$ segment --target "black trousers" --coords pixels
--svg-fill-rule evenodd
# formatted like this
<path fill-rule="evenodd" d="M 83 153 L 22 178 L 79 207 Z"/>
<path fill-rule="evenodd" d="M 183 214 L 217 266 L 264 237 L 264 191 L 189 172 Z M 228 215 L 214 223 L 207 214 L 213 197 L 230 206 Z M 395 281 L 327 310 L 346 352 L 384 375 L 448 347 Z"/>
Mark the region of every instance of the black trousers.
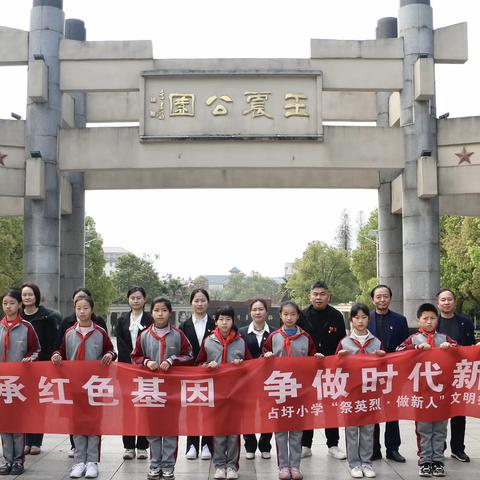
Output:
<path fill-rule="evenodd" d="M 200 437 L 196 436 L 188 436 L 187 438 L 186 451 L 188 452 L 189 449 L 192 444 L 198 452 L 196 453 L 200 453 Z M 201 447 L 203 448 L 204 445 L 207 445 L 211 453 L 213 453 L 213 437 L 209 436 L 205 436 L 201 437 Z"/>
<path fill-rule="evenodd" d="M 44 434 L 26 434 L 25 442 L 26 446 L 36 446 L 40 447 L 42 446 Z"/>
<path fill-rule="evenodd" d="M 125 449 L 135 450 L 134 449 L 146 450 L 149 448 L 149 444 L 146 437 L 144 436 L 123 436 L 123 444 Z"/>
<path fill-rule="evenodd" d="M 390 422 L 385 422 L 385 446 L 387 451 L 398 451 L 401 443 L 399 425 L 398 421 L 394 421 Z M 373 449 L 374 453 L 378 453 L 381 449 L 380 438 L 380 428 L 379 424 L 376 424 L 374 430 L 374 442 Z"/>
<path fill-rule="evenodd" d="M 251 453 L 255 453 L 257 449 L 257 445 L 260 452 L 271 452 L 271 443 L 272 433 L 261 433 L 259 439 L 257 443 L 257 439 L 256 434 L 247 434 L 243 435 L 245 444 L 245 451 Z"/>
<path fill-rule="evenodd" d="M 327 448 L 338 446 L 339 440 L 339 428 L 325 428 L 325 433 L 327 440 Z M 302 439 L 301 443 L 302 447 L 306 447 L 311 448 L 312 446 L 314 430 L 307 430 L 303 432 Z"/>
<path fill-rule="evenodd" d="M 452 452 L 456 453 L 465 451 L 465 443 L 464 445 L 466 422 L 466 417 L 462 416 L 459 416 L 450 418 L 450 448 Z"/>

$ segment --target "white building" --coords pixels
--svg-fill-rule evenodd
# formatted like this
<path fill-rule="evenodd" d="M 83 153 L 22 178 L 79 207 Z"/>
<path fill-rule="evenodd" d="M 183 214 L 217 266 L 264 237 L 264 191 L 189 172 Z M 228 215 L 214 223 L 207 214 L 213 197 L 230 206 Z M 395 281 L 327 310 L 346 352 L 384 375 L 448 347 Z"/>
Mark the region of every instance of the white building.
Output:
<path fill-rule="evenodd" d="M 121 247 L 103 247 L 104 256 L 106 263 L 104 269 L 105 274 L 108 276 L 112 275 L 116 270 L 116 264 L 119 258 L 127 254 L 132 253 L 127 250 Z"/>

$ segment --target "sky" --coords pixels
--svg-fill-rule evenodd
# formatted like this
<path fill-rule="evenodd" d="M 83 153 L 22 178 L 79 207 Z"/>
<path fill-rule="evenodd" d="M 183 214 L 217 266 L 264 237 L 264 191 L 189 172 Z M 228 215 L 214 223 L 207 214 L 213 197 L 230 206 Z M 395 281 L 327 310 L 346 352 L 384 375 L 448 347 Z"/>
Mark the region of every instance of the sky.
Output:
<path fill-rule="evenodd" d="M 106 247 L 122 247 L 138 255 L 159 255 L 155 265 L 161 275 L 169 273 L 188 279 L 204 274 L 226 274 L 234 265 L 245 273 L 256 271 L 264 275 L 283 276 L 285 264 L 301 256 L 310 241 L 318 240 L 333 243 L 343 208 L 349 211 L 353 224 L 361 211 L 366 219 L 377 206 L 377 192 L 373 190 L 295 189 L 206 189 L 171 190 L 86 191 L 86 210 L 95 220 Z M 276 1 L 174 0 L 64 0 L 65 17 L 85 20 L 88 40 L 153 40 L 154 58 L 309 58 L 311 38 L 350 39 L 373 39 L 378 18 L 398 15 L 399 0 L 338 0 L 329 2 L 317 0 Z M 480 115 L 480 102 L 476 91 L 480 70 L 480 2 L 469 0 L 432 0 L 435 28 L 466 21 L 469 29 L 469 61 L 463 65 L 436 65 L 437 114 L 449 112 L 451 117 Z M 0 72 L 0 118 L 9 118 L 12 111 L 25 117 L 26 67 L 1 67 Z M 28 30 L 31 0 L 0 0 L 0 25 Z"/>

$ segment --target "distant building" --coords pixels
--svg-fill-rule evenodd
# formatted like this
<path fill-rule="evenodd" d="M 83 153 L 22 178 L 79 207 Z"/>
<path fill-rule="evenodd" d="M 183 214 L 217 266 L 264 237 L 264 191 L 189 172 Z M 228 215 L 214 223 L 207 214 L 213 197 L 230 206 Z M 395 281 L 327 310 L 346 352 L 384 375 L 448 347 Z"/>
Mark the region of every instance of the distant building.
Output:
<path fill-rule="evenodd" d="M 241 270 L 236 267 L 229 270 L 229 275 L 205 275 L 208 281 L 208 288 L 210 292 L 220 292 L 223 290 L 224 286 L 229 279 L 231 275 L 235 274 L 242 273 Z"/>
<path fill-rule="evenodd" d="M 106 263 L 104 269 L 105 274 L 108 276 L 112 275 L 116 270 L 116 264 L 119 258 L 127 254 L 132 253 L 127 250 L 121 247 L 103 247 L 104 256 Z"/>
<path fill-rule="evenodd" d="M 284 275 L 286 278 L 292 275 L 293 275 L 294 271 L 294 266 L 293 262 L 291 263 L 285 263 L 285 269 L 284 267 L 285 272 Z"/>

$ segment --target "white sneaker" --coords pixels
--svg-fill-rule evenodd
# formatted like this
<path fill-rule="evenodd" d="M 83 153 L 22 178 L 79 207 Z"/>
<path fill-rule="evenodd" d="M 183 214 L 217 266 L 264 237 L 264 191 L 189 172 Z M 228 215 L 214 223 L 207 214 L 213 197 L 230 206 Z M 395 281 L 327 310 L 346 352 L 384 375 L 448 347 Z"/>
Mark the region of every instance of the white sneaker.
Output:
<path fill-rule="evenodd" d="M 125 449 L 123 456 L 123 459 L 126 460 L 131 460 L 135 458 L 135 450 L 133 449 Z"/>
<path fill-rule="evenodd" d="M 270 452 L 261 452 L 261 458 L 264 459 L 270 459 L 271 457 L 271 456 Z"/>
<path fill-rule="evenodd" d="M 215 479 L 225 479 L 226 477 L 226 472 L 225 468 L 221 467 L 216 468 L 214 478 Z"/>
<path fill-rule="evenodd" d="M 346 459 L 346 455 L 342 450 L 337 447 L 339 446 L 335 446 L 328 448 L 328 454 L 334 458 L 341 460 Z M 360 470 L 362 469 L 359 466 Z"/>
<path fill-rule="evenodd" d="M 361 467 L 360 466 L 356 466 L 351 469 L 350 472 L 352 478 L 363 478 L 363 472 Z M 333 448 L 332 446 L 331 448 Z"/>
<path fill-rule="evenodd" d="M 151 467 L 150 465 L 149 470 L 147 475 L 147 479 L 150 480 L 159 480 L 162 474 L 161 468 L 159 467 Z"/>
<path fill-rule="evenodd" d="M 85 478 L 94 478 L 98 477 L 98 464 L 95 462 L 87 462 L 86 467 Z"/>
<path fill-rule="evenodd" d="M 204 445 L 202 448 L 201 452 L 201 456 L 200 454 L 202 460 L 210 460 L 212 456 L 210 451 L 208 445 Z"/>
<path fill-rule="evenodd" d="M 228 467 L 226 473 L 226 478 L 229 479 L 238 479 L 239 477 L 238 473 L 234 468 L 230 467 Z"/>
<path fill-rule="evenodd" d="M 148 459 L 149 456 L 147 450 L 142 449 L 138 449 L 137 452 L 137 459 L 142 459 L 140 460 Z"/>
<path fill-rule="evenodd" d="M 71 469 L 70 476 L 70 478 L 80 478 L 84 475 L 86 470 L 86 466 L 85 463 L 81 462 L 81 463 L 74 464 Z"/>
<path fill-rule="evenodd" d="M 363 464 L 362 467 L 363 475 L 367 478 L 375 478 L 376 476 L 376 474 L 371 464 Z"/>
<path fill-rule="evenodd" d="M 250 460 L 255 458 L 255 453 L 253 452 L 246 452 L 245 458 Z"/>
<path fill-rule="evenodd" d="M 301 458 L 305 458 L 313 456 L 312 455 L 312 449 L 309 447 L 302 447 Z"/>
<path fill-rule="evenodd" d="M 162 475 L 164 480 L 174 480 L 175 478 L 173 469 L 164 469 Z"/>
<path fill-rule="evenodd" d="M 194 445 L 190 445 L 190 447 L 187 452 L 186 454 L 186 458 L 189 460 L 193 460 L 197 458 L 197 451 Z"/>

